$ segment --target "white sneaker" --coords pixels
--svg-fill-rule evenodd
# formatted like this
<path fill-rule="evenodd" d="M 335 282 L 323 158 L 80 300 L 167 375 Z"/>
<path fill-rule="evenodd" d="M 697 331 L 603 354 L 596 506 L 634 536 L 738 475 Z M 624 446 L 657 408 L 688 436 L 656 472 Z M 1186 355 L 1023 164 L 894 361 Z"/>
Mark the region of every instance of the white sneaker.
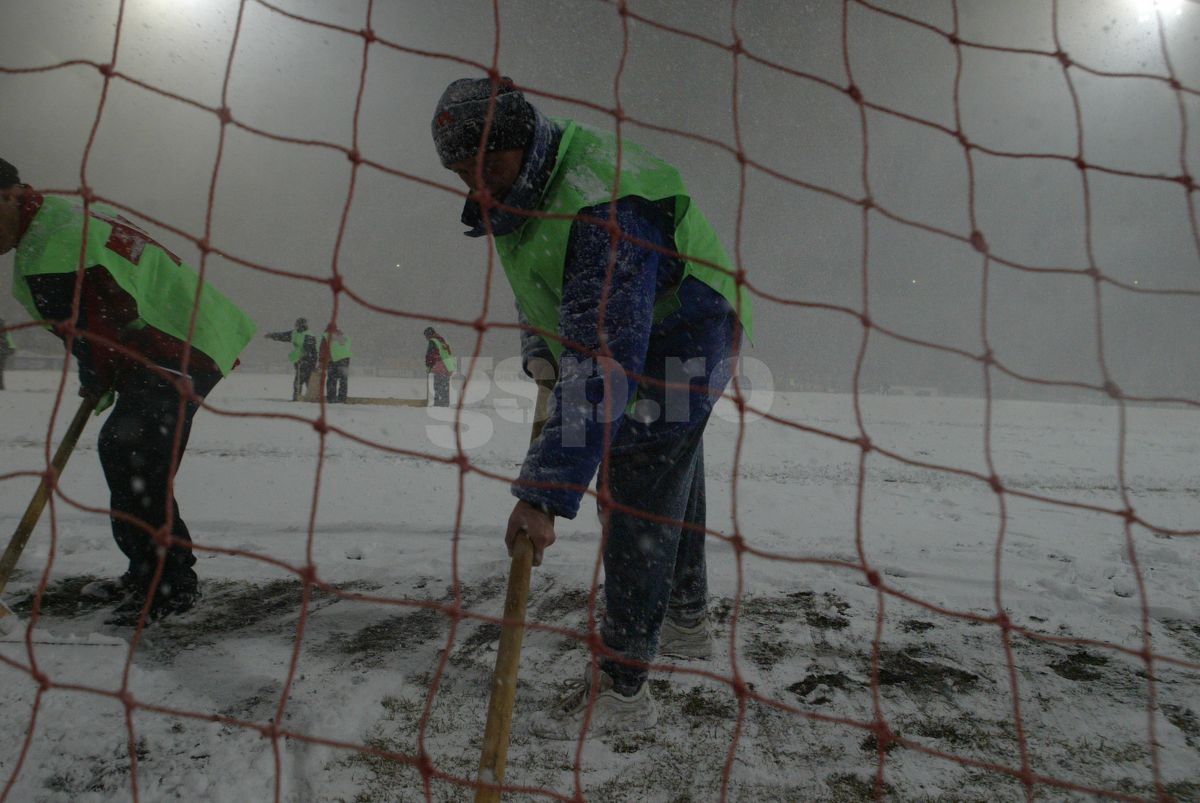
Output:
<path fill-rule="evenodd" d="M 658 650 L 661 655 L 685 659 L 705 659 L 711 657 L 713 649 L 711 632 L 706 619 L 689 628 L 673 622 L 669 617 L 664 620 L 661 630 Z"/>
<path fill-rule="evenodd" d="M 657 706 L 650 692 L 648 682 L 643 684 L 635 694 L 630 696 L 621 695 L 613 689 L 613 679 L 602 669 L 599 673 L 599 688 L 591 714 L 588 732 L 601 736 L 641 731 L 653 727 L 657 722 Z M 579 738 L 590 697 L 592 670 L 589 665 L 583 678 L 571 681 L 568 688 L 553 707 L 536 715 L 530 725 L 531 733 L 542 738 L 556 740 L 575 740 Z"/>

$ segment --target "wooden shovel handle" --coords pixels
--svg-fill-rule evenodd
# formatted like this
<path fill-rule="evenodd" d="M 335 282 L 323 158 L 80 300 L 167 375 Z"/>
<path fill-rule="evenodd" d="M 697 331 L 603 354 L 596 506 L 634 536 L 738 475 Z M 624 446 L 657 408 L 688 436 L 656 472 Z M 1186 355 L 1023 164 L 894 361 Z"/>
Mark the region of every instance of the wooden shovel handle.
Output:
<path fill-rule="evenodd" d="M 0 593 L 2 593 L 33 531 L 48 500 L 49 490 L 45 477 L 43 477 L 13 535 L 0 561 Z M 55 477 L 61 476 L 67 462 L 87 422 L 97 403 L 97 398 L 84 397 L 52 459 L 51 464 Z"/>
<path fill-rule="evenodd" d="M 476 790 L 475 803 L 499 803 L 501 796 L 499 785 L 503 782 L 514 705 L 534 550 L 530 541 L 523 533 L 516 538 L 510 568 L 501 631 L 493 676 L 478 777 L 479 782 L 497 785 L 493 787 L 478 786 Z M 530 442 L 539 436 L 547 415 L 547 406 L 554 383 L 550 378 L 538 381 L 539 388 Z"/>

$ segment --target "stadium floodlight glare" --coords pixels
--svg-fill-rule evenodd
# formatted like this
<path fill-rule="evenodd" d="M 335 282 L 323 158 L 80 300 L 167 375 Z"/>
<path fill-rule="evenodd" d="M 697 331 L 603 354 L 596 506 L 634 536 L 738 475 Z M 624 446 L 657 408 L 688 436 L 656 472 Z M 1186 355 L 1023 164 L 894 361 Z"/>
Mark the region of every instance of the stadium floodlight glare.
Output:
<path fill-rule="evenodd" d="M 1155 20 L 1156 12 L 1160 14 L 1163 21 L 1167 22 L 1182 15 L 1184 6 L 1184 0 L 1130 0 L 1137 12 L 1139 22 L 1151 22 Z"/>

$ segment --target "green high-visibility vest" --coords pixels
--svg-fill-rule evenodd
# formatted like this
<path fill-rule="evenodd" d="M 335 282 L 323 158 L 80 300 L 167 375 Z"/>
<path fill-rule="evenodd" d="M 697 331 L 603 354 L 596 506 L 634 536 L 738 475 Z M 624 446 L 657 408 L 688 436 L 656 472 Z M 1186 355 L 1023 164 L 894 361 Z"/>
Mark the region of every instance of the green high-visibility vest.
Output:
<path fill-rule="evenodd" d="M 196 272 L 107 205 L 91 204 L 87 221 L 87 243 L 83 244 L 84 208 L 82 200 L 47 195 L 20 241 L 16 253 L 12 288 L 14 296 L 36 320 L 42 317 L 33 300 L 27 279 L 36 275 L 75 273 L 79 265 L 82 246 L 84 268 L 102 266 L 136 303 L 139 318 L 130 328 L 149 326 L 185 342 L 199 288 L 199 300 L 192 340 L 193 348 L 211 358 L 224 375 L 229 373 L 242 350 L 255 334 L 256 324 L 207 280 L 201 286 Z"/>
<path fill-rule="evenodd" d="M 438 338 L 428 338 L 434 344 L 444 365 L 451 374 L 455 373 L 457 368 L 456 361 L 448 345 Z"/>
<path fill-rule="evenodd" d="M 617 143 L 615 135 L 590 129 L 571 120 L 554 120 L 563 130 L 555 165 L 538 211 L 565 217 L 529 217 L 516 232 L 494 238 L 498 253 L 523 315 L 532 326 L 558 334 L 564 268 L 572 217 L 585 208 L 611 202 L 616 181 Z M 634 196 L 653 201 L 674 199 L 675 249 L 685 262 L 681 282 L 689 276 L 698 279 L 726 298 L 737 312 L 748 338 L 752 336 L 752 307 L 749 292 L 739 288 L 733 275 L 732 264 L 711 225 L 691 200 L 676 169 L 634 143 L 622 140 L 618 198 Z M 676 293 L 657 301 L 653 318 L 658 322 L 680 307 Z M 545 338 L 556 360 L 563 348 L 556 338 Z"/>
<path fill-rule="evenodd" d="M 351 357 L 351 342 L 349 336 L 341 334 L 336 338 L 331 339 L 329 333 L 327 332 L 323 334 L 322 340 L 329 342 L 329 358 L 330 362 L 337 362 Z"/>
<path fill-rule="evenodd" d="M 288 356 L 289 361 L 295 364 L 300 360 L 303 354 L 305 339 L 311 336 L 308 330 L 297 330 L 293 329 L 291 336 L 291 343 L 293 347 Z"/>

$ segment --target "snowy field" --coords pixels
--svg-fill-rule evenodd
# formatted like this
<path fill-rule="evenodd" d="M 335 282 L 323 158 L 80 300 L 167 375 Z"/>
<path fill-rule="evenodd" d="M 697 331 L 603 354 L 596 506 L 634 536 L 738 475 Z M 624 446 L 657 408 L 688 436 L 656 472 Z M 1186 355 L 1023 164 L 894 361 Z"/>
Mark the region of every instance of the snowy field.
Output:
<path fill-rule="evenodd" d="M 333 433 L 326 442 L 314 531 L 308 532 L 320 438 L 309 423 L 200 412 L 179 477 L 178 499 L 199 546 L 228 551 L 198 553 L 204 598 L 190 614 L 149 628 L 135 645 L 130 632 L 104 625 L 105 611 L 78 606 L 72 592 L 90 577 L 117 575 L 123 567 L 105 517 L 56 504 L 57 542 L 51 546 L 48 510 L 4 597 L 27 621 L 40 575 L 52 562 L 30 653 L 18 632 L 0 644 L 0 788 L 10 801 L 108 801 L 134 798 L 142 800 L 456 801 L 472 795 L 447 777 L 474 777 L 498 627 L 469 616 L 455 622 L 438 607 L 460 601 L 467 614 L 499 615 L 507 570 L 501 535 L 512 502 L 505 483 L 470 472 L 465 478 L 457 539 L 458 466 L 370 447 Z M 589 738 L 584 746 L 533 740 L 523 726 L 587 661 L 586 645 L 561 633 L 535 629 L 526 634 L 507 781 L 544 791 L 505 798 L 628 801 L 844 801 L 873 799 L 879 752 L 870 726 L 878 711 L 901 741 L 885 745 L 885 799 L 909 801 L 1024 800 L 1025 788 L 994 765 L 1020 772 L 1022 760 L 1004 644 L 998 626 L 939 613 L 893 595 L 885 598 L 874 701 L 871 663 L 878 595 L 858 569 L 855 540 L 859 449 L 836 440 L 758 420 L 748 426 L 736 485 L 738 525 L 750 548 L 811 563 L 743 555 L 738 619 L 739 562 L 724 542 L 711 541 L 712 613 L 721 648 L 710 662 L 682 662 L 651 674 L 662 712 L 659 729 L 633 738 Z M 998 495 L 978 478 L 910 466 L 873 453 L 867 458 L 861 517 L 862 548 L 889 588 L 937 607 L 987 618 L 996 614 L 996 543 L 1004 520 L 999 595 L 1014 624 L 1031 632 L 1142 649 L 1142 604 L 1120 517 L 1102 511 L 1123 509 L 1117 406 L 1002 401 L 993 406 L 990 454 L 1005 486 L 1052 500 Z M 1011 642 L 1028 765 L 1033 774 L 1128 799 L 1154 799 L 1146 662 L 1102 644 L 1054 643 L 1013 632 Z M 1184 663 L 1156 662 L 1154 722 L 1161 783 L 1176 800 L 1200 800 L 1200 538 L 1158 536 L 1137 525 L 1132 530 L 1145 590 L 1154 653 Z M 1139 516 L 1161 528 L 1200 530 L 1200 414 L 1191 409 L 1128 409 L 1123 483 Z M 864 426 L 875 444 L 914 460 L 987 474 L 983 402 L 971 399 L 862 397 Z M 588 502 L 534 575 L 530 619 L 584 632 L 598 540 L 593 505 Z M 40 466 L 56 373 L 16 372 L 0 397 L 0 474 Z M 455 452 L 425 408 L 344 405 L 329 410 L 329 423 L 365 441 L 442 457 Z M 487 400 L 471 405 L 472 465 L 510 476 L 518 469 L 529 426 Z M 209 400 L 219 410 L 315 416 L 316 406 L 285 402 L 290 376 L 238 375 L 221 384 Z M 707 437 L 710 528 L 732 534 L 733 460 L 738 428 L 726 408 Z M 858 437 L 851 396 L 779 393 L 772 414 L 827 432 Z M 65 474 L 65 492 L 87 506 L 106 504 L 92 423 Z M 35 486 L 25 478 L 0 482 L 0 534 L 12 532 Z M 397 380 L 351 378 L 353 396 L 420 396 Z M 294 571 L 309 558 L 329 590 L 312 593 L 299 641 L 303 589 Z M 749 699 L 738 730 L 739 700 L 725 682 L 735 669 L 761 701 Z M 1037 782 L 1034 799 L 1094 799 L 1087 794 Z M 44 694 L 25 668 L 33 662 L 52 685 Z M 433 772 L 425 783 L 414 759 L 423 751 Z M 138 703 L 127 721 L 120 690 Z M 23 765 L 17 764 L 30 722 L 34 723 Z M 71 386 L 59 431 L 76 403 Z M 269 738 L 273 719 L 287 736 Z"/>

